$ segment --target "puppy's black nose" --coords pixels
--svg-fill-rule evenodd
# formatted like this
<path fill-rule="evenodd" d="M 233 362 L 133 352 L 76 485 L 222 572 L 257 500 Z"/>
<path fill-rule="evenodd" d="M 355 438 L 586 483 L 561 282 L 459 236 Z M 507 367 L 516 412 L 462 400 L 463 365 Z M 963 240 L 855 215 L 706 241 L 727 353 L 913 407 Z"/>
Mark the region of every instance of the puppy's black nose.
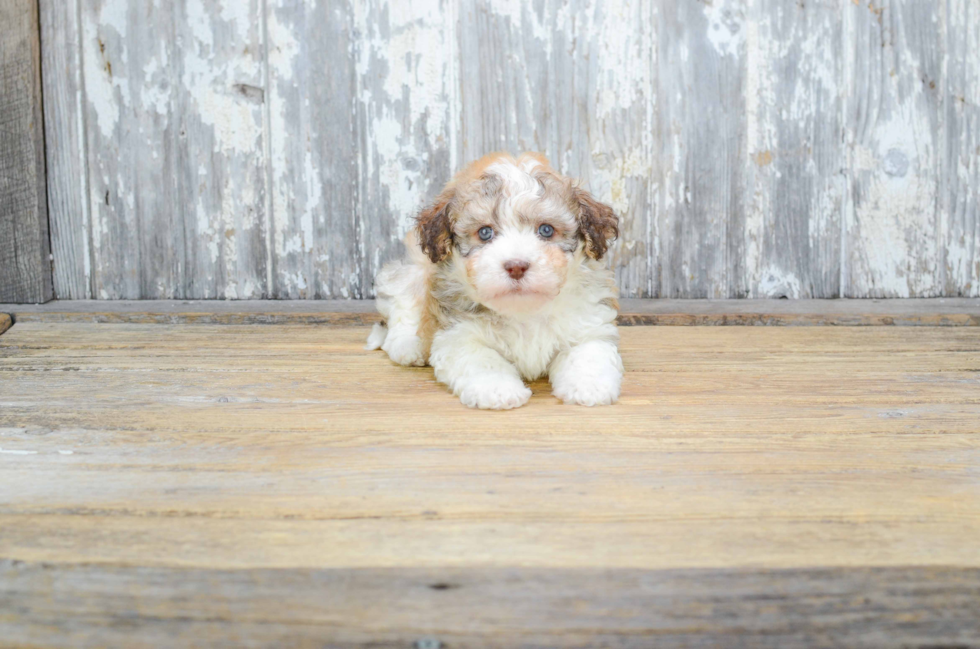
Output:
<path fill-rule="evenodd" d="M 521 279 L 529 268 L 531 263 L 523 260 L 510 260 L 503 264 L 504 268 L 513 280 L 517 280 Z"/>

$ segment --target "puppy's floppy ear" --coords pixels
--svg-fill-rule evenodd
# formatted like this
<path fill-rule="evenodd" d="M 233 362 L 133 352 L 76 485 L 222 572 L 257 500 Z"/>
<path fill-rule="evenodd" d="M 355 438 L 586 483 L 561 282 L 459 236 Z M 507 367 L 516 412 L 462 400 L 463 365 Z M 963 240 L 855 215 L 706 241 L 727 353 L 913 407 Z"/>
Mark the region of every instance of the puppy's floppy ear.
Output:
<path fill-rule="evenodd" d="M 610 241 L 619 236 L 618 219 L 611 207 L 598 201 L 588 192 L 579 188 L 574 188 L 573 192 L 579 211 L 579 233 L 585 244 L 585 251 L 587 256 L 595 260 L 601 259 L 607 250 Z"/>
<path fill-rule="evenodd" d="M 453 196 L 444 193 L 437 198 L 434 204 L 422 211 L 417 218 L 418 237 L 421 248 L 433 263 L 439 263 L 449 256 L 453 241 L 452 226 L 449 213 Z"/>

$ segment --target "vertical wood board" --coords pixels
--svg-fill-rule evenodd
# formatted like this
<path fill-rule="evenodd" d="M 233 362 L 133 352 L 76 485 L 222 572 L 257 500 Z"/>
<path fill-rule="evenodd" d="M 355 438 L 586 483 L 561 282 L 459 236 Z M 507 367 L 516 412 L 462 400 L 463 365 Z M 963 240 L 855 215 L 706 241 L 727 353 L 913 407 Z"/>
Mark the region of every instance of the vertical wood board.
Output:
<path fill-rule="evenodd" d="M 0 302 L 44 302 L 52 298 L 52 287 L 45 176 L 43 120 L 41 90 L 41 57 L 39 19 L 36 0 L 0 0 L 0 23 L 3 37 L 0 41 Z"/>

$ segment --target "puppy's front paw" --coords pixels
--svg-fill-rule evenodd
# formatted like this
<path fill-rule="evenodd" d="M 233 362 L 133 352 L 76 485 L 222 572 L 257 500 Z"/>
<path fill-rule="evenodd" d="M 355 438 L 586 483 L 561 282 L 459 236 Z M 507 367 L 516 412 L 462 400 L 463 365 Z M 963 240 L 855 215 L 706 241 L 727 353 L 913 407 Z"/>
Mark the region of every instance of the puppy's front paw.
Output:
<path fill-rule="evenodd" d="M 502 377 L 487 377 L 469 381 L 458 390 L 460 401 L 465 405 L 473 408 L 501 410 L 517 408 L 527 403 L 531 396 L 531 390 L 524 385 L 520 380 L 507 376 Z"/>
<path fill-rule="evenodd" d="M 422 349 L 422 340 L 417 336 L 407 336 L 393 337 L 389 334 L 382 347 L 392 361 L 398 364 L 406 366 L 423 366 L 426 364 L 424 355 Z"/>
<path fill-rule="evenodd" d="M 576 404 L 586 406 L 611 405 L 617 401 L 620 393 L 621 375 L 609 371 L 590 374 L 583 374 L 575 376 L 565 376 L 553 383 L 553 395 L 567 404 Z"/>

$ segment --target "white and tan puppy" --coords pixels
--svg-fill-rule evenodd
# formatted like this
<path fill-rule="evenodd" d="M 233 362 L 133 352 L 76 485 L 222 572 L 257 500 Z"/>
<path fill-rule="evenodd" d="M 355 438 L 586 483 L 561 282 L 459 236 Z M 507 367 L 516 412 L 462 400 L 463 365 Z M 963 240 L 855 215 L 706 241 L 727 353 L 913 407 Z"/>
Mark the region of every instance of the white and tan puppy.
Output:
<path fill-rule="evenodd" d="M 590 406 L 615 403 L 619 395 L 623 371 L 615 322 L 618 306 L 612 272 L 600 262 L 610 240 L 618 234 L 616 217 L 611 209 L 555 172 L 541 154 L 527 153 L 517 158 L 500 152 L 484 157 L 455 176 L 431 206 L 420 214 L 416 231 L 407 236 L 408 258 L 385 266 L 376 279 L 378 307 L 386 322 L 373 328 L 366 348 L 384 350 L 394 362 L 404 365 L 432 365 L 436 377 L 469 407 L 507 409 L 525 405 L 532 393 L 524 383 L 548 374 L 555 396 L 565 402 Z"/>

